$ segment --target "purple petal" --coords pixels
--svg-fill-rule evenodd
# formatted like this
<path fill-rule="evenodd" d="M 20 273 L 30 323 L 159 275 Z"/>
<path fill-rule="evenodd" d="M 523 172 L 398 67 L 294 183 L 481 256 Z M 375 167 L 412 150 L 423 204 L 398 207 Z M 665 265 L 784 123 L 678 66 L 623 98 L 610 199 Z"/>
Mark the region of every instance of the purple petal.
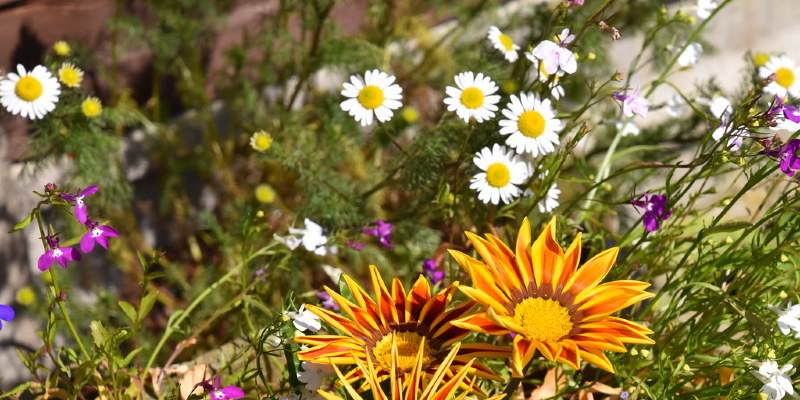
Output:
<path fill-rule="evenodd" d="M 86 214 L 87 209 L 84 202 L 81 200 L 77 201 L 76 200 L 75 211 L 75 216 L 79 223 L 84 224 L 86 223 L 87 219 L 87 212 Z"/>
<path fill-rule="evenodd" d="M 348 241 L 346 245 L 358 251 L 362 251 L 364 248 L 366 244 L 367 243 L 357 243 L 352 241 Z"/>
<path fill-rule="evenodd" d="M 71 202 L 75 202 L 76 200 L 76 196 L 69 194 L 60 194 L 60 196 L 61 198 Z"/>
<path fill-rule="evenodd" d="M 96 238 L 97 243 L 101 245 L 103 248 L 108 249 L 108 239 L 104 236 L 100 236 Z"/>
<path fill-rule="evenodd" d="M 226 395 L 228 399 L 240 399 L 244 397 L 245 395 L 243 391 L 239 388 L 235 386 L 228 386 L 221 389 L 219 391 Z"/>
<path fill-rule="evenodd" d="M 651 213 L 649 212 L 644 214 L 643 219 L 643 224 L 646 230 L 650 232 L 656 231 L 658 229 L 659 225 L 658 219 Z"/>
<path fill-rule="evenodd" d="M 391 244 L 390 239 L 388 236 L 384 236 L 386 237 L 381 237 L 379 241 L 382 244 L 390 249 L 393 249 L 393 245 Z"/>
<path fill-rule="evenodd" d="M 52 265 L 54 261 L 53 254 L 53 250 L 50 250 L 39 257 L 38 262 L 38 268 L 40 271 L 44 271 L 50 268 Z"/>
<path fill-rule="evenodd" d="M 362 233 L 378 237 L 379 235 L 378 229 L 376 228 L 369 228 L 367 229 L 362 229 Z"/>
<path fill-rule="evenodd" d="M 98 189 L 98 185 L 92 185 L 78 192 L 78 196 L 79 196 L 83 197 L 92 195 L 96 193 Z"/>
<path fill-rule="evenodd" d="M 0 304 L 0 320 L 8 321 L 12 321 L 15 317 L 15 313 L 12 307 L 5 305 Z"/>
<path fill-rule="evenodd" d="M 78 250 L 71 247 L 60 248 L 63 252 L 63 258 L 70 261 L 77 261 L 81 260 L 81 255 L 79 251 L 78 253 Z"/>
<path fill-rule="evenodd" d="M 80 247 L 81 249 L 84 253 L 88 253 L 92 251 L 94 247 L 95 243 L 95 238 L 92 237 L 92 234 L 90 230 L 89 232 L 88 232 L 82 236 L 80 243 Z"/>
<path fill-rule="evenodd" d="M 100 226 L 99 229 L 105 234 L 102 236 L 111 237 L 119 237 L 119 233 L 114 229 L 109 226 Z"/>

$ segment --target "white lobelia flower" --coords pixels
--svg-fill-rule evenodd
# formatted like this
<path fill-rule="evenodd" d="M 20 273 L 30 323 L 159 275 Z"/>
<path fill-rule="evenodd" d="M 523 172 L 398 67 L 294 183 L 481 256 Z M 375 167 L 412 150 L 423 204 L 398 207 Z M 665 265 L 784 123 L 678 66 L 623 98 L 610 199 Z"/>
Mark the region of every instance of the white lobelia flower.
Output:
<path fill-rule="evenodd" d="M 298 310 L 297 312 L 285 311 L 283 313 L 291 318 L 296 329 L 304 331 L 318 332 L 321 328 L 321 323 L 319 317 L 305 309 L 305 303 Z"/>
<path fill-rule="evenodd" d="M 28 72 L 21 64 L 17 64 L 17 73 L 8 73 L 6 79 L 0 80 L 0 102 L 12 115 L 19 115 L 34 120 L 42 118 L 54 109 L 61 91 L 58 81 L 44 66 L 38 65 Z"/>
<path fill-rule="evenodd" d="M 782 334 L 787 335 L 791 335 L 793 330 L 795 333 L 794 338 L 800 338 L 800 304 L 792 305 L 790 301 L 786 309 L 770 305 L 767 307 L 778 315 L 777 323 Z"/>
<path fill-rule="evenodd" d="M 695 65 L 698 61 L 698 57 L 702 54 L 703 50 L 702 45 L 696 42 L 694 42 L 687 45 L 681 49 L 681 52 L 676 62 L 682 67 L 687 67 Z"/>
<path fill-rule="evenodd" d="M 560 205 L 558 200 L 561 192 L 558 188 L 556 182 L 553 182 L 547 190 L 546 194 L 537 205 L 541 213 L 550 213 Z M 549 174 L 549 171 L 544 171 L 539 176 L 540 184 L 543 184 Z M 522 194 L 527 197 L 534 197 L 534 192 L 529 188 Z M 533 170 L 529 168 L 529 175 Z"/>
<path fill-rule="evenodd" d="M 333 368 L 329 365 L 325 364 L 320 364 L 307 361 L 302 361 L 301 366 L 303 370 L 297 373 L 297 377 L 299 381 L 304 383 L 307 390 L 311 391 L 315 391 L 321 387 L 323 378 L 330 375 L 334 372 Z"/>
<path fill-rule="evenodd" d="M 539 81 L 542 82 L 549 82 L 548 86 L 551 90 L 551 95 L 553 99 L 558 100 L 564 96 L 565 92 L 563 88 L 560 84 L 560 79 L 564 76 L 564 72 L 559 70 L 554 74 L 548 74 L 543 61 L 538 60 L 529 53 L 526 53 L 526 57 L 532 62 L 532 70 L 535 71 Z"/>
<path fill-rule="evenodd" d="M 788 373 L 794 368 L 789 363 L 780 368 L 776 361 L 772 360 L 761 362 L 755 362 L 759 369 L 750 372 L 765 384 L 761 387 L 760 392 L 766 394 L 770 400 L 780 400 L 787 394 L 795 398 L 795 393 L 792 385 L 792 381 Z"/>
<path fill-rule="evenodd" d="M 740 128 L 732 131 L 729 136 L 730 136 L 727 143 L 728 148 L 732 151 L 738 151 L 741 147 L 743 143 L 743 138 L 750 137 L 749 133 L 745 128 Z M 728 129 L 729 122 L 725 121 L 713 131 L 712 136 L 713 139 L 718 142 L 722 139 Z"/>
<path fill-rule="evenodd" d="M 620 92 L 614 93 L 613 97 L 621 102 L 623 115 L 626 117 L 632 117 L 634 113 L 639 115 L 643 118 L 646 118 L 649 107 L 649 101 L 644 97 L 639 95 L 640 88 L 636 87 L 632 94 L 625 94 Z"/>
<path fill-rule="evenodd" d="M 559 69 L 569 74 L 576 72 L 577 68 L 577 62 L 574 53 L 565 47 L 574 40 L 575 36 L 570 33 L 569 29 L 564 29 L 557 37 L 558 43 L 549 40 L 545 40 L 538 44 L 530 53 L 529 59 L 532 57 L 545 62 L 545 71 L 549 74 L 553 74 Z"/>
<path fill-rule="evenodd" d="M 527 168 L 525 164 L 513 151 L 499 144 L 495 144 L 492 149 L 487 147 L 478 152 L 473 160 L 476 166 L 483 171 L 477 174 L 472 178 L 470 188 L 477 190 L 479 200 L 485 203 L 499 204 L 500 202 L 507 204 L 520 195 L 521 191 L 517 185 L 524 183 L 528 176 Z"/>
<path fill-rule="evenodd" d="M 697 14 L 698 18 L 703 19 L 707 19 L 711 14 L 718 6 L 718 4 L 712 0 L 697 0 Z"/>
<path fill-rule="evenodd" d="M 689 107 L 688 107 L 684 98 L 680 94 L 676 92 L 668 100 L 665 106 L 665 110 L 670 116 L 675 117 L 681 116 Z"/>
<path fill-rule="evenodd" d="M 479 73 L 477 75 L 470 71 L 460 73 L 454 77 L 457 87 L 447 86 L 445 91 L 449 97 L 444 99 L 448 111 L 455 111 L 458 116 L 466 122 L 471 118 L 475 118 L 477 122 L 481 123 L 494 117 L 498 108 L 496 104 L 500 101 L 500 96 L 495 94 L 499 88 L 489 77 Z"/>
<path fill-rule="evenodd" d="M 334 246 L 326 246 L 329 238 L 323 234 L 323 228 L 319 225 L 307 218 L 304 218 L 304 228 L 289 228 L 290 235 L 284 236 L 274 235 L 274 239 L 287 246 L 290 250 L 294 250 L 301 245 L 308 251 L 320 256 L 324 256 L 328 254 L 336 254 L 339 250 Z"/>
<path fill-rule="evenodd" d="M 637 136 L 640 134 L 640 129 L 636 123 L 631 120 L 625 121 L 619 121 L 615 123 L 615 126 L 618 131 L 622 131 L 621 132 L 622 137 L 630 135 Z"/>
<path fill-rule="evenodd" d="M 783 99 L 789 95 L 800 99 L 800 69 L 792 59 L 784 55 L 779 55 L 770 57 L 766 64 L 759 68 L 759 76 L 763 79 L 775 73 L 775 80 L 764 87 L 764 92 L 778 96 Z"/>
<path fill-rule="evenodd" d="M 501 32 L 496 26 L 492 26 L 488 33 L 488 38 L 495 48 L 496 49 L 503 53 L 506 60 L 513 63 L 518 59 L 518 51 L 521 47 L 514 43 L 511 37 Z"/>
<path fill-rule="evenodd" d="M 731 102 L 726 98 L 715 93 L 709 103 L 709 108 L 713 116 L 718 119 L 724 119 L 732 114 L 733 108 Z"/>
<path fill-rule="evenodd" d="M 559 142 L 558 132 L 563 128 L 563 122 L 555 118 L 556 114 L 549 99 L 540 100 L 536 94 L 530 93 L 521 93 L 518 98 L 515 94 L 510 96 L 510 101 L 502 111 L 503 115 L 507 118 L 498 122 L 501 128 L 499 133 L 503 135 L 510 135 L 505 142 L 519 153 L 529 153 L 533 156 L 543 155 L 554 151 Z"/>
<path fill-rule="evenodd" d="M 394 116 L 392 111 L 401 107 L 402 88 L 394 82 L 396 78 L 378 70 L 366 71 L 363 80 L 360 75 L 354 75 L 350 77 L 350 82 L 345 82 L 341 94 L 349 98 L 340 104 L 341 109 L 347 112 L 365 127 L 373 123 L 373 116 L 382 123 L 388 121 Z"/>

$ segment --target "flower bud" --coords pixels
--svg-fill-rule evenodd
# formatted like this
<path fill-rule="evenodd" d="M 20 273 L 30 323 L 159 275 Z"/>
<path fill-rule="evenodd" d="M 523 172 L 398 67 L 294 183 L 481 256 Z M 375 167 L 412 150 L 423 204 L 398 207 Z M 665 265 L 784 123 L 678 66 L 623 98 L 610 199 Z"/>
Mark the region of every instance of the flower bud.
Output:
<path fill-rule="evenodd" d="M 785 254 L 781 254 L 780 257 L 780 261 L 784 263 L 788 262 L 789 260 L 789 259 Z"/>
<path fill-rule="evenodd" d="M 779 298 L 781 299 L 785 299 L 789 296 L 788 295 L 785 291 L 781 291 L 778 295 Z"/>

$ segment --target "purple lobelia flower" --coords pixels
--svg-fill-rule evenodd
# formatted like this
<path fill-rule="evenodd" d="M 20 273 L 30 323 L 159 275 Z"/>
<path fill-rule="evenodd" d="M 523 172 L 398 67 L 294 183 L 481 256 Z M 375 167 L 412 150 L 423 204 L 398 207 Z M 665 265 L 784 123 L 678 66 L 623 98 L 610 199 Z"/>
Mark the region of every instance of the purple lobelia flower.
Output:
<path fill-rule="evenodd" d="M 89 231 L 82 236 L 80 244 L 81 249 L 84 253 L 88 253 L 92 251 L 96 243 L 100 244 L 103 248 L 108 249 L 108 237 L 119 237 L 119 233 L 111 227 L 103 225 L 104 226 L 99 226 L 97 222 L 92 221 L 87 218 L 85 225 Z"/>
<path fill-rule="evenodd" d="M 322 307 L 329 310 L 336 311 L 340 310 L 340 306 L 335 302 L 330 294 L 324 291 L 317 291 L 316 295 L 322 302 Z"/>
<path fill-rule="evenodd" d="M 658 229 L 661 221 L 665 220 L 671 216 L 671 210 L 666 210 L 667 202 L 667 198 L 663 195 L 651 195 L 645 192 L 640 200 L 630 200 L 631 204 L 644 209 L 643 224 L 647 231 L 652 232 Z"/>
<path fill-rule="evenodd" d="M 61 194 L 60 196 L 67 201 L 74 202 L 75 204 L 74 214 L 79 223 L 84 224 L 87 220 L 87 209 L 83 200 L 87 196 L 93 195 L 98 189 L 98 185 L 93 185 L 78 191 L 76 195 L 66 194 Z"/>
<path fill-rule="evenodd" d="M 783 117 L 788 120 L 796 123 L 800 123 L 800 106 L 795 106 L 787 105 L 777 96 L 775 96 L 775 102 L 771 109 L 767 112 L 770 116 L 774 116 L 779 114 L 783 114 Z"/>
<path fill-rule="evenodd" d="M 356 250 L 357 251 L 362 251 L 367 243 L 361 242 L 356 242 L 349 240 L 348 240 L 346 244 L 347 246 Z"/>
<path fill-rule="evenodd" d="M 42 272 L 50 268 L 54 262 L 58 262 L 66 270 L 68 261 L 77 261 L 81 259 L 81 255 L 76 249 L 69 247 L 59 247 L 59 239 L 54 236 L 47 236 L 46 239 L 48 246 L 51 249 L 38 258 L 38 267 Z"/>
<path fill-rule="evenodd" d="M 617 100 L 622 102 L 622 109 L 624 117 L 632 117 L 634 113 L 639 115 L 643 118 L 646 118 L 649 107 L 649 101 L 645 98 L 639 95 L 640 88 L 638 86 L 632 94 L 614 93 L 613 97 Z"/>
<path fill-rule="evenodd" d="M 14 312 L 13 308 L 7 305 L 0 304 L 0 331 L 2 328 L 2 321 L 6 321 L 8 322 L 13 320 L 15 316 L 15 312 Z"/>
<path fill-rule="evenodd" d="M 788 143 L 771 150 L 764 150 L 764 153 L 769 156 L 777 158 L 780 162 L 780 168 L 783 173 L 790 177 L 795 177 L 800 168 L 800 139 L 791 139 Z M 800 175 L 796 177 L 800 180 Z"/>
<path fill-rule="evenodd" d="M 434 285 L 442 281 L 445 275 L 444 271 L 438 269 L 438 265 L 434 259 L 426 259 L 423 263 L 423 273 L 429 280 Z"/>
<path fill-rule="evenodd" d="M 383 221 L 378 218 L 376 228 L 363 229 L 362 232 L 376 237 L 379 239 L 380 243 L 389 248 L 392 249 L 393 247 L 390 236 L 392 232 L 393 228 L 392 224 Z"/>
<path fill-rule="evenodd" d="M 221 377 L 217 376 L 217 377 L 201 382 L 199 385 L 209 392 L 209 396 L 210 400 L 219 400 L 240 399 L 245 397 L 243 390 L 235 386 L 228 386 L 221 388 Z"/>

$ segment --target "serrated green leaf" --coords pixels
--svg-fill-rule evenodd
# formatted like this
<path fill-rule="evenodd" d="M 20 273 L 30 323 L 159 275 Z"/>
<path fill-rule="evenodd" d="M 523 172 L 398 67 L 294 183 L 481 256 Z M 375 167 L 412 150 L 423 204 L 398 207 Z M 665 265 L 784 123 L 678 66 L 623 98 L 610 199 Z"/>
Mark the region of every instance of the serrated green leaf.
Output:
<path fill-rule="evenodd" d="M 129 303 L 123 300 L 121 300 L 117 303 L 129 319 L 134 326 L 137 322 L 137 313 L 135 308 Z"/>
<path fill-rule="evenodd" d="M 14 227 L 7 233 L 12 233 L 20 230 L 25 228 L 27 226 L 32 222 L 34 213 L 32 212 L 26 216 L 23 220 L 14 225 Z"/>
<path fill-rule="evenodd" d="M 93 338 L 94 344 L 99 347 L 103 347 L 108 341 L 109 335 L 107 331 L 103 325 L 100 321 L 95 320 L 90 323 L 90 331 Z"/>

